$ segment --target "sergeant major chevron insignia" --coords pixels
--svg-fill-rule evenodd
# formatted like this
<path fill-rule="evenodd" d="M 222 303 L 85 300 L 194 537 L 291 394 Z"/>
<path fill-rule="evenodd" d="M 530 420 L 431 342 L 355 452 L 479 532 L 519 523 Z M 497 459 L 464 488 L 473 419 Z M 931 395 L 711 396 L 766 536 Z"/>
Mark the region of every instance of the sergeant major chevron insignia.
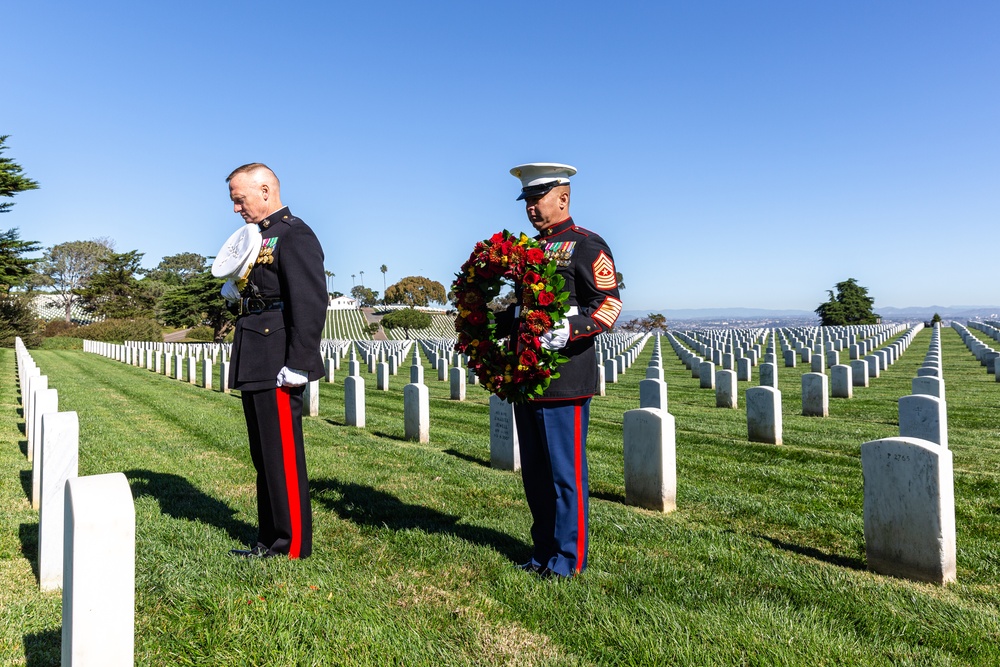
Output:
<path fill-rule="evenodd" d="M 598 289 L 605 290 L 613 289 L 617 286 L 615 269 L 613 260 L 602 250 L 592 264 L 595 284 Z"/>

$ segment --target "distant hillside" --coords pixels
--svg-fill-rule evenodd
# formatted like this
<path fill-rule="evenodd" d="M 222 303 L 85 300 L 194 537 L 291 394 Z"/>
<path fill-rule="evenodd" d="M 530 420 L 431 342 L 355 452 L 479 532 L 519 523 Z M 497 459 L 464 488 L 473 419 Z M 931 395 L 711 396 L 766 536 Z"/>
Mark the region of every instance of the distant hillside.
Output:
<path fill-rule="evenodd" d="M 796 319 L 819 320 L 814 312 L 805 310 L 732 307 L 718 307 L 720 308 L 627 310 L 620 313 L 619 322 L 626 322 L 632 319 L 645 317 L 650 313 L 662 313 L 669 321 L 733 319 L 740 320 L 769 319 Z M 1000 306 L 980 305 L 934 306 L 914 306 L 902 308 L 876 305 L 875 311 L 887 320 L 916 319 L 929 320 L 936 313 L 947 319 L 1000 319 Z"/>
<path fill-rule="evenodd" d="M 622 311 L 618 322 L 644 317 L 651 313 L 661 313 L 667 318 L 668 322 L 674 320 L 694 320 L 726 318 L 730 319 L 786 318 L 803 319 L 801 318 L 816 319 L 815 312 L 790 309 L 786 310 L 751 308 L 723 308 L 683 309 L 651 309 L 640 311 Z"/>
<path fill-rule="evenodd" d="M 981 306 L 959 305 L 955 306 L 914 306 L 902 308 L 876 306 L 875 310 L 885 318 L 890 319 L 916 318 L 929 320 L 936 313 L 947 319 L 962 319 L 995 318 L 1000 317 L 1000 306 L 991 306 L 987 305 Z"/>

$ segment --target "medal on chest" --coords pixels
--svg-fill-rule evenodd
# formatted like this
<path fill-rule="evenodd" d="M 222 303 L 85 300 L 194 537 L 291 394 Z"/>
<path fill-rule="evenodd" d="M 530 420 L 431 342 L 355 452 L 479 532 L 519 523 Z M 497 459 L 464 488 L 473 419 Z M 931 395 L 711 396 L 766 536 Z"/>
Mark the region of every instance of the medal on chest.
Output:
<path fill-rule="evenodd" d="M 274 260 L 273 254 L 277 244 L 278 238 L 276 237 L 265 239 L 263 239 L 257 259 L 256 264 L 272 264 Z"/>
<path fill-rule="evenodd" d="M 543 244 L 543 248 L 546 258 L 550 261 L 555 258 L 558 267 L 564 267 L 569 266 L 576 244 L 575 240 L 565 242 L 551 242 Z"/>

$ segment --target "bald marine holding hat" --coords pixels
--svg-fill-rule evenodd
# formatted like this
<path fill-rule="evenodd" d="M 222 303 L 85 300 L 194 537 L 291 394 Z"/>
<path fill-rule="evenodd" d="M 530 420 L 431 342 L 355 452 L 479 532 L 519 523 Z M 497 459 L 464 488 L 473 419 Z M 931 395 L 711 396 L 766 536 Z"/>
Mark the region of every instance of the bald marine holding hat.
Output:
<path fill-rule="evenodd" d="M 569 360 L 558 367 L 559 374 L 540 397 L 514 406 L 523 482 L 533 521 L 531 532 L 533 547 L 531 559 L 519 567 L 542 576 L 572 577 L 587 567 L 589 493 L 586 448 L 590 401 L 597 389 L 598 371 L 594 348 L 596 336 L 612 329 L 622 308 L 612 251 L 598 234 L 576 225 L 570 214 L 570 178 L 578 172 L 573 166 L 557 163 L 530 163 L 511 168 L 510 173 L 521 181 L 522 188 L 517 200 L 524 200 L 526 213 L 549 260 L 555 259 L 569 295 L 567 317 L 540 337 L 543 347 L 560 351 Z M 511 338 L 516 339 L 521 324 L 513 310 L 497 321 L 510 320 Z"/>
<path fill-rule="evenodd" d="M 240 390 L 252 461 L 255 468 L 259 531 L 256 544 L 247 549 L 232 549 L 231 554 L 247 558 L 265 558 L 282 555 L 292 559 L 307 558 L 312 552 L 312 517 L 302 429 L 303 392 L 306 384 L 325 375 L 319 346 L 327 308 L 323 250 L 313 230 L 281 203 L 279 180 L 272 170 L 260 162 L 241 165 L 226 178 L 234 211 L 242 217 L 244 224 L 225 242 L 213 265 L 213 275 L 228 278 L 222 292 L 237 317 L 231 357 L 229 380 L 231 388 Z"/>

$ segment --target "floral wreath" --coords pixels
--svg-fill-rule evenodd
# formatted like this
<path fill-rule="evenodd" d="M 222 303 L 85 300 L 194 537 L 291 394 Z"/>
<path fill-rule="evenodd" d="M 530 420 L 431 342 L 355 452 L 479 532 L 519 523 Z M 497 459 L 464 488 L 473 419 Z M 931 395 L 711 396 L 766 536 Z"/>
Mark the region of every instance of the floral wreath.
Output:
<path fill-rule="evenodd" d="M 523 234 L 516 236 L 505 230 L 477 243 L 452 285 L 452 301 L 459 312 L 454 325 L 459 338 L 454 349 L 469 356 L 469 365 L 487 390 L 512 403 L 522 403 L 542 394 L 553 379 L 559 377 L 556 367 L 567 360 L 565 356 L 542 347 L 539 337 L 564 318 L 569 309 L 563 277 L 558 274 L 556 260 L 547 261 L 541 243 Z M 520 288 L 520 329 L 516 342 L 504 340 L 508 332 L 498 332 L 494 312 L 488 307 L 499 294 L 506 281 L 510 281 L 516 289 Z"/>

